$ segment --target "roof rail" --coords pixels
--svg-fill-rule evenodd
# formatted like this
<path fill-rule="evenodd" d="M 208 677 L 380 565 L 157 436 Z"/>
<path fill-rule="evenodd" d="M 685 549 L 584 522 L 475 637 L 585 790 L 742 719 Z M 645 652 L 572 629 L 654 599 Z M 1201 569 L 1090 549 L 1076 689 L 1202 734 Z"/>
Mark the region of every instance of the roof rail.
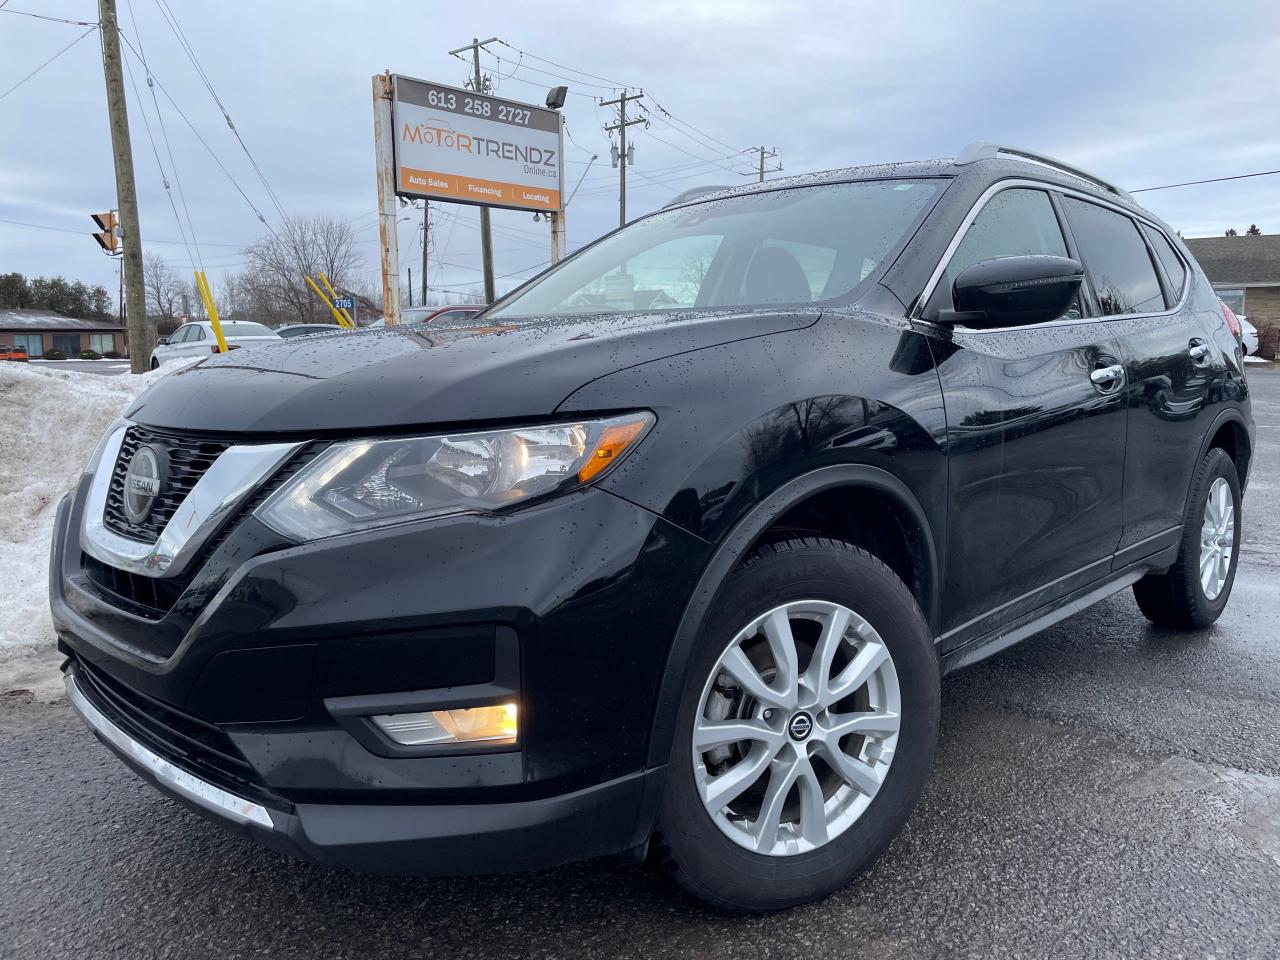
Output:
<path fill-rule="evenodd" d="M 730 189 L 727 185 L 707 185 L 690 188 L 680 193 L 664 204 L 663 209 L 682 205 L 698 197 Z"/>
<path fill-rule="evenodd" d="M 999 154 L 1028 160 L 1057 169 L 1100 186 L 1119 197 L 1133 202 L 1133 198 L 1122 188 L 1102 178 L 1049 156 L 1031 151 L 1006 145 L 983 142 L 974 142 L 967 145 L 957 156 L 953 162 L 957 165 L 966 165 L 980 160 L 996 158 Z"/>

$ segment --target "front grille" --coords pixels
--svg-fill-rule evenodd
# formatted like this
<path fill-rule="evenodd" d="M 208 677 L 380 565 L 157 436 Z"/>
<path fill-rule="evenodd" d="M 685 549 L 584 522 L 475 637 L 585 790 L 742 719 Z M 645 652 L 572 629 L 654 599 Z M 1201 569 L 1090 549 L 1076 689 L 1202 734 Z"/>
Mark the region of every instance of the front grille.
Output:
<path fill-rule="evenodd" d="M 127 429 L 111 476 L 104 516 L 105 525 L 120 535 L 146 543 L 154 543 L 191 490 L 212 464 L 231 444 L 226 442 L 197 439 L 156 432 L 135 424 Z M 160 492 L 147 517 L 139 524 L 130 520 L 124 508 L 125 476 L 134 453 L 142 445 L 152 445 L 164 454 L 167 470 Z"/>
<path fill-rule="evenodd" d="M 219 727 L 170 707 L 122 684 L 81 657 L 74 660 L 75 677 L 81 691 L 94 706 L 131 737 L 162 757 L 198 777 L 244 797 L 277 806 L 283 805 L 281 799 L 269 790 L 228 736 Z"/>
<path fill-rule="evenodd" d="M 226 541 L 240 521 L 251 513 L 282 485 L 309 463 L 328 445 L 324 442 L 313 442 L 305 447 L 271 476 L 243 505 L 232 518 L 213 534 L 182 577 L 155 578 L 129 572 L 102 562 L 86 553 L 82 555 L 82 567 L 86 576 L 98 589 L 107 593 L 112 603 L 137 615 L 153 619 L 161 619 L 172 609 L 196 574 L 219 546 Z"/>

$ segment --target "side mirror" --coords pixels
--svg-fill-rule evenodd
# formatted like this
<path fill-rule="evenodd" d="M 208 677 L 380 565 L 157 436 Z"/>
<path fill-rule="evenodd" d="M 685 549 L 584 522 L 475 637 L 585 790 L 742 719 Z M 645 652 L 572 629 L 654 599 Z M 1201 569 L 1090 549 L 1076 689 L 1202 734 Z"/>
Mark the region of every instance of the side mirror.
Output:
<path fill-rule="evenodd" d="M 169 337 L 165 336 L 159 336 L 156 341 L 157 345 L 169 345 L 170 341 Z"/>
<path fill-rule="evenodd" d="M 996 258 L 979 262 L 968 267 L 955 278 L 953 285 L 953 310 L 939 311 L 938 322 L 977 328 L 996 328 L 1044 323 L 1061 317 L 1073 300 L 1083 279 L 1083 267 L 1078 261 L 1069 258 L 1043 255 L 1027 255 Z"/>

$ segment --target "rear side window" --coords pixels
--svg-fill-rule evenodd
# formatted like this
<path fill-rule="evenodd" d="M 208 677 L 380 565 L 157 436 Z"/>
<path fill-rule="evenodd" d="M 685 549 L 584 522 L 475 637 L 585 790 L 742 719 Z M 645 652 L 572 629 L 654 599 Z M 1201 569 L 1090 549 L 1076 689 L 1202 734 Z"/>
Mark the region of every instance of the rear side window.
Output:
<path fill-rule="evenodd" d="M 1151 257 L 1134 221 L 1125 215 L 1073 197 L 1066 197 L 1063 201 L 1073 233 L 1105 316 L 1160 311 L 1166 306 Z"/>
<path fill-rule="evenodd" d="M 1171 286 L 1168 297 L 1169 306 L 1175 305 L 1180 297 L 1186 274 L 1185 266 L 1175 251 L 1171 243 L 1162 232 L 1144 223 L 1143 228 L 1163 266 Z"/>

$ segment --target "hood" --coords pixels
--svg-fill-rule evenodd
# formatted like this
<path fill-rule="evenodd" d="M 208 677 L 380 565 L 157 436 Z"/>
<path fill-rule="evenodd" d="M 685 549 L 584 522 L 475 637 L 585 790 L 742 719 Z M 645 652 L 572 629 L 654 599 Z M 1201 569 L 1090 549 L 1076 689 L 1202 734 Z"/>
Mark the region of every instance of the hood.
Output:
<path fill-rule="evenodd" d="M 500 325 L 438 329 L 415 326 L 324 334 L 261 345 L 214 356 L 160 379 L 140 397 L 128 416 L 151 427 L 188 431 L 312 433 L 520 419 L 551 415 L 566 397 L 592 379 L 641 363 L 729 342 L 809 326 L 817 321 L 819 313 L 719 312 L 675 315 L 661 313 L 519 320 Z"/>

